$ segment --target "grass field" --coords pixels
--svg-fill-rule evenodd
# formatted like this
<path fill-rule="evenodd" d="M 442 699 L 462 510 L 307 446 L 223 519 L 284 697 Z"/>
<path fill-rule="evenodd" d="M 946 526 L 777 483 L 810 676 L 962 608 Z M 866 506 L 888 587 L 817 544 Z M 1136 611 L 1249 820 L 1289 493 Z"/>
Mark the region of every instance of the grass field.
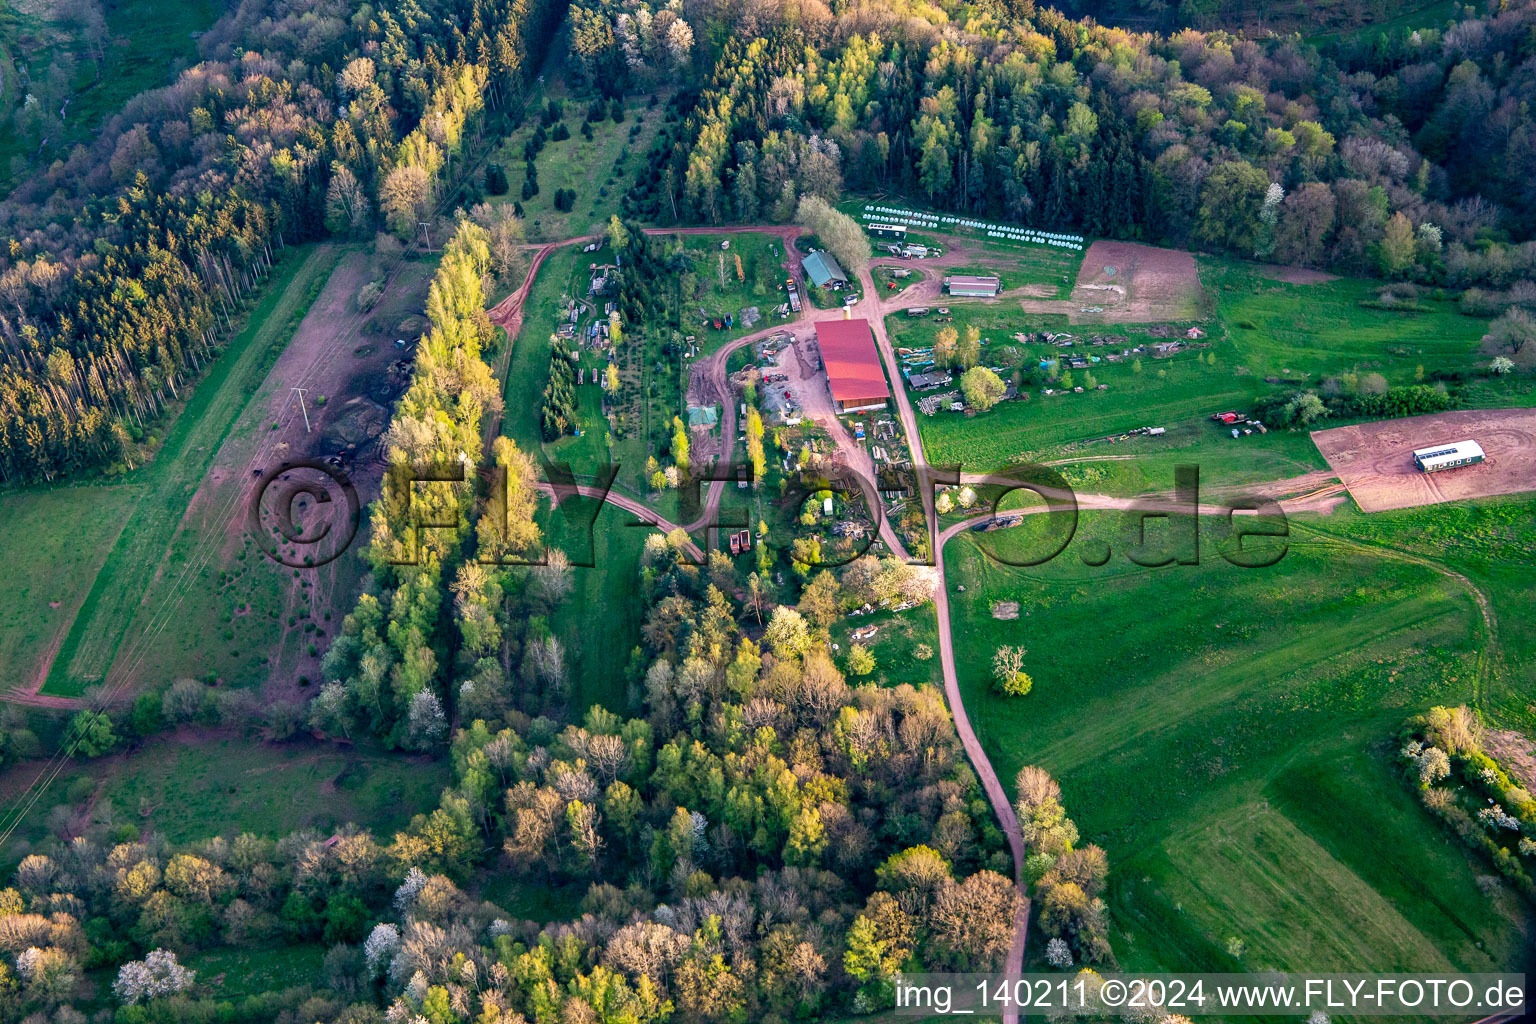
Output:
<path fill-rule="evenodd" d="M 408 824 L 412 812 L 431 805 L 448 779 L 446 762 L 374 751 L 302 742 L 277 745 L 226 734 L 201 734 L 187 730 L 156 737 L 133 751 L 94 761 L 71 763 L 28 815 L 4 851 L 3 863 L 13 865 L 28 853 L 54 843 L 61 825 L 91 823 L 113 827 L 132 825 L 142 832 L 154 830 L 174 843 L 194 842 L 215 834 L 231 836 L 247 831 L 274 838 L 303 827 L 329 831 L 351 822 L 365 825 L 384 838 Z M 5 786 L 26 785 L 36 773 L 8 772 Z"/>
<path fill-rule="evenodd" d="M 1361 305 L 1374 300 L 1381 283 L 1347 278 L 1314 284 L 1298 285 L 1269 280 L 1247 265 L 1215 260 L 1201 260 L 1201 278 L 1216 297 L 1217 314 L 1230 336 L 1241 364 L 1257 378 L 1276 376 L 1315 383 L 1323 376 L 1352 370 L 1381 372 L 1392 384 L 1412 384 L 1417 366 L 1433 369 L 1471 368 L 1477 360 L 1477 348 L 1487 328 L 1485 319 L 1460 315 L 1454 302 L 1428 297 L 1417 300 L 1418 311 L 1397 311 Z"/>
<path fill-rule="evenodd" d="M 164 443 L 151 462 L 121 478 L 139 494 L 74 619 L 53 663 L 43 690 L 48 693 L 72 697 L 104 678 L 147 595 L 161 577 L 175 578 L 186 567 L 165 557 L 187 510 L 187 503 L 211 464 L 218 447 L 251 398 L 328 277 L 339 252 L 330 246 L 296 250 L 279 264 L 247 318 L 247 324 L 212 364 L 166 432 Z M 232 668 L 213 647 L 207 648 L 206 672 Z M 39 573 L 59 573 L 58 563 L 36 563 Z M 99 488 L 80 488 L 74 491 L 86 499 Z"/>
<path fill-rule="evenodd" d="M 1518 898 L 1498 884 L 1485 896 L 1477 876 L 1490 874 L 1417 807 L 1390 770 L 1390 735 L 1405 716 L 1432 704 L 1477 701 L 1484 631 L 1476 602 L 1464 582 L 1424 565 L 1296 533 L 1284 558 L 1271 569 L 1237 570 L 1218 557 L 1207 521 L 1202 565 L 1143 569 L 1126 561 L 1119 516 L 1087 512 L 1072 546 L 1052 563 L 1030 570 L 1001 567 L 982 555 L 972 534 L 959 537 L 946 548 L 962 692 L 979 736 L 1005 781 L 1024 763 L 1041 764 L 1058 777 L 1085 839 L 1105 846 L 1112 863 L 1113 941 L 1122 964 L 1137 969 L 1495 969 L 1516 961 L 1525 910 Z M 1003 699 L 991 690 L 988 668 L 992 651 L 1001 643 L 1024 643 L 1035 689 L 1027 698 Z M 1095 542 L 1109 544 L 1115 555 L 1101 568 L 1086 567 L 1077 554 Z M 1025 612 L 1015 621 L 993 620 L 990 605 L 1000 599 L 1021 600 Z M 1007 547 L 1011 531 L 985 536 Z M 1246 948 L 1240 959 L 1228 951 L 1234 938 Z M 1149 526 L 1148 536 L 1162 537 L 1166 524 Z"/>
<path fill-rule="evenodd" d="M 873 682 L 892 686 L 907 683 L 917 686 L 926 684 L 943 685 L 934 609 L 930 603 L 898 613 L 883 610 L 864 616 L 840 619 L 832 626 L 832 639 L 840 648 L 839 667 L 847 672 L 846 656 L 851 643 L 859 642 L 869 648 L 876 660 L 875 671 L 866 677 L 847 675 L 851 685 Z M 873 639 L 853 641 L 849 635 L 855 630 L 872 624 L 878 630 Z M 927 657 L 921 657 L 916 653 L 921 644 L 927 647 Z"/>
<path fill-rule="evenodd" d="M 1115 494 L 1168 486 L 1158 481 L 1179 461 L 1202 465 L 1207 482 L 1233 484 L 1296 475 L 1325 465 L 1306 438 L 1275 432 L 1234 440 L 1207 420 L 1211 412 L 1246 409 L 1259 396 L 1288 387 L 1315 387 L 1327 376 L 1347 372 L 1381 372 L 1393 385 L 1414 383 L 1422 369 L 1473 369 L 1486 320 L 1461 315 L 1453 302 L 1423 297 L 1414 311 L 1390 311 L 1373 306 L 1379 284 L 1348 278 L 1304 286 L 1269 280 L 1248 264 L 1205 259 L 1200 274 L 1215 303 L 1215 321 L 1206 325 L 1214 367 L 1188 352 L 1161 359 L 1142 356 L 1140 373 L 1131 361 L 1094 364 L 1090 372 L 1109 390 L 1044 396 L 1037 385 L 1027 391 L 1027 400 L 1004 403 L 986 414 L 918 416 L 925 450 L 933 464 L 960 462 L 981 472 L 1020 458 L 1042 459 L 1134 454 L 1135 464 L 1100 472 L 1109 479 L 1102 491 Z M 1095 355 L 1151 341 L 1150 335 L 1122 326 L 1068 327 L 1065 317 L 1028 314 L 1004 305 L 956 304 L 953 327 L 977 326 L 984 339 L 983 362 L 996 362 L 1011 345 L 1027 355 L 1027 365 L 1072 353 Z M 1528 404 L 1536 398 L 1520 381 L 1476 381 L 1465 390 L 1469 405 Z M 1126 339 L 1104 347 L 1019 345 L 1012 335 L 1043 330 L 1068 330 L 1080 338 L 1104 335 Z M 919 347 L 931 344 L 939 325 L 899 314 L 886 318 L 894 345 Z M 1087 446 L 1080 443 L 1142 426 L 1165 426 L 1166 436 Z M 1075 383 L 1082 384 L 1083 371 L 1074 371 Z"/>
<path fill-rule="evenodd" d="M 1532 665 L 1536 665 L 1536 622 L 1525 612 L 1536 599 L 1536 582 L 1528 568 L 1536 558 L 1536 534 L 1530 526 L 1536 519 L 1536 497 L 1520 496 L 1365 514 L 1348 505 L 1330 516 L 1304 520 L 1300 526 L 1316 535 L 1377 549 L 1386 548 L 1429 561 L 1463 575 L 1485 595 L 1494 624 L 1494 636 L 1482 649 L 1486 670 L 1480 675 L 1479 703 L 1508 726 L 1529 730 L 1536 729 L 1536 703 L 1532 697 Z"/>
<path fill-rule="evenodd" d="M 182 960 L 185 966 L 197 972 L 198 984 L 209 986 L 221 999 L 233 1000 L 269 992 L 278 992 L 320 975 L 327 947 L 320 943 L 298 943 L 274 948 L 223 948 L 196 952 Z"/>
<path fill-rule="evenodd" d="M 6 670 L 8 685 L 31 686 L 78 609 L 114 543 L 144 491 L 143 485 L 115 484 L 17 492 L 0 495 L 0 519 L 6 526 L 0 533 L 0 562 L 11 567 L 10 585 L 0 589 L 0 617 L 7 625 L 0 633 L 0 663 Z"/>
<path fill-rule="evenodd" d="M 591 502 L 584 498 L 576 527 L 558 513 L 547 517 L 546 542 L 567 552 L 573 562 L 573 589 L 551 619 L 551 629 L 566 645 L 572 683 L 570 703 L 573 719 L 578 720 L 593 703 L 620 714 L 628 713 L 625 672 L 631 650 L 640 643 L 640 625 L 644 609 L 639 594 L 639 558 L 650 529 L 628 525 L 637 521 L 632 514 L 611 505 L 604 505 L 593 526 L 590 543 L 578 525 L 591 515 Z"/>

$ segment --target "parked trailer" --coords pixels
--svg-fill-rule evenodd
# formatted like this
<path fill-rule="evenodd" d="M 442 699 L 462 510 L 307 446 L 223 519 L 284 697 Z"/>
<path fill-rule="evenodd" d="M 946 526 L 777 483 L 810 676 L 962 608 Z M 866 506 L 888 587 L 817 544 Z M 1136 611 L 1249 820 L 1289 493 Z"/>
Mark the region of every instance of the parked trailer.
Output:
<path fill-rule="evenodd" d="M 1472 465 L 1485 461 L 1485 452 L 1477 441 L 1465 440 L 1416 450 L 1413 453 L 1414 462 L 1422 472 L 1429 473 Z"/>

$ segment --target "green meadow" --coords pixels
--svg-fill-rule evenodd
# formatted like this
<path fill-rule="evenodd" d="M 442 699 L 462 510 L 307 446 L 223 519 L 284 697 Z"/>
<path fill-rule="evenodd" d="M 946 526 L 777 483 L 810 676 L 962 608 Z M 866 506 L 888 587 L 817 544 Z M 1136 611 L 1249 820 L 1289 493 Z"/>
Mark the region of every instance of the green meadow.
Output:
<path fill-rule="evenodd" d="M 1113 939 L 1120 962 L 1134 969 L 1491 970 L 1511 966 L 1519 957 L 1525 904 L 1419 807 L 1393 772 L 1391 735 L 1406 716 L 1434 704 L 1477 703 L 1489 690 L 1480 656 L 1490 640 L 1469 581 L 1396 552 L 1337 537 L 1329 522 L 1296 524 L 1282 559 L 1268 568 L 1239 569 L 1222 559 L 1220 524 L 1201 520 L 1200 564 L 1142 568 L 1126 556 L 1138 539 L 1117 513 L 1084 513 L 1072 543 L 1056 559 L 1031 569 L 999 565 L 980 546 L 1015 560 L 1039 547 L 1039 532 L 1024 528 L 955 538 L 945 550 L 961 686 L 969 716 L 1001 777 L 1008 783 L 1023 764 L 1039 764 L 1056 776 L 1085 839 L 1110 854 Z M 1002 698 L 990 685 L 990 656 L 1000 644 L 1023 644 L 1035 688 L 1025 698 Z M 1177 551 L 1190 523 L 1164 519 L 1147 524 L 1144 559 Z M 1020 601 L 1024 612 L 1014 621 L 993 618 L 997 601 Z M 1504 537 L 1510 517 L 1501 513 L 1486 531 Z"/>

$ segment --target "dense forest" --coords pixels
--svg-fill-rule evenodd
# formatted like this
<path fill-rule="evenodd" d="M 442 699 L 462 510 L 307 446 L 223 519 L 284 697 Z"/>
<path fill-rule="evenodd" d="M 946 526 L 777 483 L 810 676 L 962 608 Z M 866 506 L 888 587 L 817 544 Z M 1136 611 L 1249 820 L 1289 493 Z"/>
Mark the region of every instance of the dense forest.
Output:
<path fill-rule="evenodd" d="M 411 0 L 362 7 L 334 0 L 295 4 L 246 3 L 200 40 L 207 60 L 182 74 L 172 85 L 134 98 L 90 146 L 80 146 L 29 181 L 0 207 L 0 294 L 0 481 L 48 480 L 85 469 L 131 467 L 167 403 L 177 400 L 220 344 L 282 245 L 328 235 L 369 237 L 380 226 L 410 240 L 441 206 L 468 154 L 478 151 L 488 118 L 520 96 L 527 54 L 541 52 L 564 11 L 557 3 L 487 0 L 420 5 Z"/>
<path fill-rule="evenodd" d="M 1395 31 L 1319 50 L 1295 36 L 1246 37 L 1186 30 L 1170 35 L 1137 34 L 1018 5 L 943 5 L 948 18 L 908 15 L 893 7 L 864 5 L 844 11 L 807 3 L 788 12 L 757 5 L 658 12 L 641 25 L 658 26 L 668 12 L 697 21 L 683 37 L 727 40 L 708 71 L 693 47 L 696 89 L 686 121 L 661 141 L 631 200 L 636 213 L 666 222 L 788 219 L 801 193 L 837 200 L 848 192 L 892 190 L 940 207 L 1046 228 L 1130 238 L 1393 278 L 1504 288 L 1532 276 L 1536 126 L 1529 109 L 1536 5 L 1519 4 L 1439 30 Z M 647 42 L 630 4 L 580 9 L 571 37 L 572 61 L 595 81 L 636 87 L 674 70 L 682 50 Z"/>

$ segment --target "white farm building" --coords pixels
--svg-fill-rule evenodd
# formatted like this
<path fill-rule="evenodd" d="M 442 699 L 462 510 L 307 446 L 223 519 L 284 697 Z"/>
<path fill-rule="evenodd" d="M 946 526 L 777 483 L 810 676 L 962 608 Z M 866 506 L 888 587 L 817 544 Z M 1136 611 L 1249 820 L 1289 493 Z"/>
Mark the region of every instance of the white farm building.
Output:
<path fill-rule="evenodd" d="M 1483 462 L 1486 454 L 1476 441 L 1466 440 L 1414 450 L 1413 459 L 1420 470 L 1427 473 L 1456 468 Z"/>

